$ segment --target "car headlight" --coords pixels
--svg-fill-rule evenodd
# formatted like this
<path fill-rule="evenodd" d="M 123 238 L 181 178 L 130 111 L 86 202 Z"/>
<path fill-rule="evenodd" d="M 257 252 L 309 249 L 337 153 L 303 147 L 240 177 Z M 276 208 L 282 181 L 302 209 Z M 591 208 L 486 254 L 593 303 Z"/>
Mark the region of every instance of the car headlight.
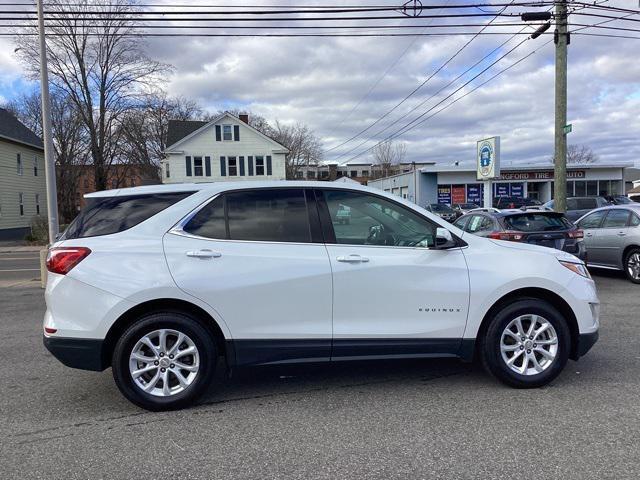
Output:
<path fill-rule="evenodd" d="M 584 263 L 578 263 L 567 261 L 559 260 L 560 264 L 577 274 L 586 278 L 592 279 L 591 278 L 590 274 Z"/>

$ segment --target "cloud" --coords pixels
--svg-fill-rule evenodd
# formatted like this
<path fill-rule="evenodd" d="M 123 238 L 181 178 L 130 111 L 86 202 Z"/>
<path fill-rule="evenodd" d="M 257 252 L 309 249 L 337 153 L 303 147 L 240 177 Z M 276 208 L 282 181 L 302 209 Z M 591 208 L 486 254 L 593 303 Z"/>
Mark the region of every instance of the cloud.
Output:
<path fill-rule="evenodd" d="M 165 84 L 170 93 L 193 98 L 210 110 L 239 107 L 256 112 L 271 120 L 306 123 L 321 137 L 327 150 L 349 139 L 387 113 L 468 41 L 469 37 L 437 37 L 357 38 L 151 38 L 146 43 L 151 58 L 174 65 L 175 71 Z M 474 161 L 476 140 L 492 135 L 501 135 L 503 161 L 524 162 L 546 161 L 552 154 L 554 126 L 554 43 L 544 46 L 551 35 L 528 41 L 450 100 L 457 98 L 496 72 L 535 50 L 534 54 L 489 83 L 398 138 L 407 143 L 409 160 L 430 160 L 446 163 Z M 574 125 L 568 142 L 590 145 L 603 162 L 634 162 L 640 158 L 640 82 L 640 63 L 635 61 L 640 41 L 573 35 L 569 49 L 569 93 L 568 122 Z M 437 91 L 474 63 L 505 41 L 507 36 L 480 36 L 414 95 L 358 138 L 335 150 L 327 151 L 326 158 L 346 160 L 360 153 L 359 160 L 368 158 L 366 149 L 410 122 L 459 86 L 460 81 L 436 95 Z M 5 53 L 13 50 L 3 39 L 0 60 L 0 95 L 11 96 L 11 79 L 21 76 L 20 67 Z M 507 44 L 462 80 L 466 80 L 525 38 L 520 36 Z M 603 20 L 575 15 L 576 24 Z M 625 7 L 625 2 L 615 0 L 606 4 Z M 608 26 L 630 26 L 621 22 L 611 22 Z M 466 19 L 455 19 L 448 23 L 463 23 Z M 427 26 L 428 19 L 414 21 Z M 497 21 L 520 21 L 511 17 Z M 434 94 L 434 99 L 416 108 Z"/>

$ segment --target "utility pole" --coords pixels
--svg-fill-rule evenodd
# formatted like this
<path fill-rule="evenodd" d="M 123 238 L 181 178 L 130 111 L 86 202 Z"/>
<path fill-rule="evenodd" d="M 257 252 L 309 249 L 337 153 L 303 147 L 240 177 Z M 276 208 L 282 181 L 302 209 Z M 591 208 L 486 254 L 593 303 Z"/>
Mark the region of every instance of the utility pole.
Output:
<path fill-rule="evenodd" d="M 49 243 L 53 243 L 59 231 L 55 163 L 55 158 L 53 146 L 50 105 L 47 58 L 45 32 L 43 12 L 43 0 L 37 0 L 38 25 L 40 49 L 40 72 L 42 111 L 42 121 L 44 146 L 46 190 L 48 221 Z"/>
<path fill-rule="evenodd" d="M 554 33 L 555 48 L 555 137 L 554 160 L 554 210 L 562 213 L 566 212 L 566 166 L 567 146 L 565 128 L 567 121 L 567 48 L 569 41 L 569 35 L 567 31 L 567 0 L 556 1 L 556 29 Z"/>

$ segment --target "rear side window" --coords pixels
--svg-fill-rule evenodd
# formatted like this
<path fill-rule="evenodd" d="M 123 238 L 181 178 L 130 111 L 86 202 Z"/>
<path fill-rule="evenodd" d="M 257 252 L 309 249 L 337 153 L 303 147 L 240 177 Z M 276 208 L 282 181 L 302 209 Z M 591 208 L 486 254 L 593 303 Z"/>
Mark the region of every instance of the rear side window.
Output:
<path fill-rule="evenodd" d="M 539 213 L 532 213 L 530 214 L 518 215 L 505 217 L 503 221 L 507 229 L 526 232 L 535 232 L 561 230 L 572 228 L 572 226 L 568 220 L 561 216 L 555 215 L 547 215 Z"/>
<path fill-rule="evenodd" d="M 584 229 L 590 229 L 599 228 L 602 219 L 606 213 L 606 210 L 601 210 L 588 215 L 578 223 L 578 227 Z"/>
<path fill-rule="evenodd" d="M 163 210 L 194 193 L 195 192 L 177 192 L 175 193 L 163 193 L 107 197 L 95 197 L 87 199 L 87 205 L 69 226 L 62 237 L 63 240 L 107 235 L 124 231 L 150 218 Z"/>
<path fill-rule="evenodd" d="M 580 210 L 593 209 L 598 207 L 599 206 L 597 201 L 596 198 L 578 198 L 577 200 L 576 198 L 577 208 L 575 209 Z"/>
<path fill-rule="evenodd" d="M 224 200 L 222 196 L 219 196 L 204 207 L 184 226 L 183 230 L 194 235 L 215 239 L 227 239 L 224 209 Z"/>
<path fill-rule="evenodd" d="M 625 227 L 629 219 L 629 212 L 626 210 L 619 209 L 615 209 L 609 211 L 604 221 L 602 228 L 618 228 Z"/>

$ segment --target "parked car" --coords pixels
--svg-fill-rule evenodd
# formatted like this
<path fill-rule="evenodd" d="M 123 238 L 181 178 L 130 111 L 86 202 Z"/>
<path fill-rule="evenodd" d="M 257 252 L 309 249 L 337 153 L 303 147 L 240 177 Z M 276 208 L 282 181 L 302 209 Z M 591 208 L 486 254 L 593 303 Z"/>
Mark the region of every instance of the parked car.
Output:
<path fill-rule="evenodd" d="M 519 243 L 487 239 L 468 234 L 407 200 L 364 186 L 301 181 L 295 182 L 226 182 L 148 186 L 87 194 L 87 205 L 48 252 L 44 346 L 62 362 L 71 367 L 101 371 L 111 366 L 116 385 L 129 400 L 152 411 L 189 406 L 209 387 L 221 358 L 229 370 L 255 365 L 338 361 L 358 359 L 456 356 L 470 361 L 477 355 L 489 371 L 506 384 L 520 388 L 539 387 L 552 381 L 563 369 L 567 361 L 584 355 L 597 340 L 599 323 L 597 290 L 583 262 L 565 252 Z M 351 209 L 350 225 L 337 221 L 341 204 Z"/>
<path fill-rule="evenodd" d="M 606 207 L 594 210 L 577 221 L 576 225 L 584 231 L 588 266 L 596 267 L 623 270 L 629 280 L 635 283 L 640 283 L 640 204 L 635 203 L 631 204 Z"/>
<path fill-rule="evenodd" d="M 567 200 L 565 216 L 571 221 L 574 222 L 581 217 L 593 209 L 603 207 L 609 205 L 606 199 L 602 197 L 569 197 Z M 554 200 L 545 203 L 544 206 L 550 210 L 554 210 Z"/>
<path fill-rule="evenodd" d="M 583 231 L 579 229 L 559 213 L 549 211 L 503 210 L 498 212 L 474 212 L 463 216 L 455 221 L 454 225 L 467 232 L 490 238 L 533 244 L 565 251 L 583 260 L 585 256 L 585 246 L 583 240 Z"/>
<path fill-rule="evenodd" d="M 520 208 L 524 206 L 532 206 L 543 205 L 539 200 L 530 198 L 518 197 L 507 196 L 505 197 L 497 197 L 493 199 L 493 207 L 500 209 L 507 209 Z"/>
<path fill-rule="evenodd" d="M 636 203 L 628 197 L 623 195 L 609 195 L 604 197 L 610 204 L 619 205 L 624 205 Z"/>
<path fill-rule="evenodd" d="M 443 219 L 449 222 L 453 222 L 457 218 L 457 214 L 455 210 L 448 205 L 444 204 L 433 203 L 429 204 L 425 207 L 427 211 L 431 212 Z"/>
<path fill-rule="evenodd" d="M 479 205 L 472 203 L 457 203 L 452 205 L 452 207 L 458 217 L 463 215 L 474 209 L 480 208 L 479 207 Z"/>

